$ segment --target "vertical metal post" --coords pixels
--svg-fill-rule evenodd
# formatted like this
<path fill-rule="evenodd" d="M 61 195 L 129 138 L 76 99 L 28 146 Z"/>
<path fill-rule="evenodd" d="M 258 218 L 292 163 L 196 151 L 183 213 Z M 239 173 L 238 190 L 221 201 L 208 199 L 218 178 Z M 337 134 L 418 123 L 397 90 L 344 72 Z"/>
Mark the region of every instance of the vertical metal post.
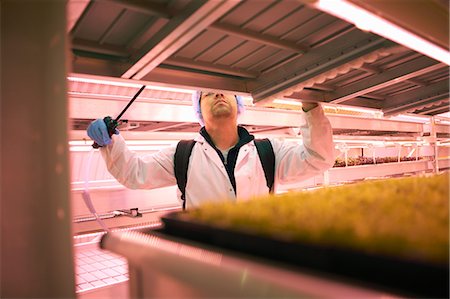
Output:
<path fill-rule="evenodd" d="M 344 148 L 345 166 L 347 167 L 348 165 L 348 149 L 347 144 L 344 144 L 345 147 Z"/>
<path fill-rule="evenodd" d="M 415 145 L 415 160 L 418 161 L 419 151 L 419 147 L 417 143 Z"/>
<path fill-rule="evenodd" d="M 323 174 L 323 185 L 325 186 L 329 186 L 330 184 L 330 179 L 329 170 L 326 170 Z"/>
<path fill-rule="evenodd" d="M 376 164 L 376 153 L 375 155 L 376 148 L 377 147 L 373 146 L 372 154 L 373 160 L 373 164 Z"/>
<path fill-rule="evenodd" d="M 439 172 L 438 155 L 437 135 L 436 128 L 435 117 L 434 116 L 430 118 L 431 132 L 430 136 L 431 138 L 431 144 L 433 147 L 433 171 L 434 173 L 438 173 Z"/>
<path fill-rule="evenodd" d="M 75 298 L 73 255 L 71 225 L 67 128 L 68 122 L 66 87 L 66 0 L 42 0 L 38 1 L 26 0 L 1 0 L 0 5 L 1 35 L 1 144 L 1 229 L 1 275 L 0 298 Z"/>

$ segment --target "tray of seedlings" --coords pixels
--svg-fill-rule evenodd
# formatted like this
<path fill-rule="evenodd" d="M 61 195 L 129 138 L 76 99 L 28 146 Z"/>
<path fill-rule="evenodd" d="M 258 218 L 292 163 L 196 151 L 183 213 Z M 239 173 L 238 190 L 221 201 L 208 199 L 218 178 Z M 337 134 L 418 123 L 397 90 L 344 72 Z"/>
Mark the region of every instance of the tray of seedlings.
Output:
<path fill-rule="evenodd" d="M 445 173 L 431 176 L 386 179 L 318 189 L 311 191 L 291 192 L 234 203 L 208 203 L 190 211 L 171 213 L 162 218 L 164 233 L 286 263 L 304 269 L 328 273 L 410 296 L 431 297 L 449 297 L 449 174 Z"/>

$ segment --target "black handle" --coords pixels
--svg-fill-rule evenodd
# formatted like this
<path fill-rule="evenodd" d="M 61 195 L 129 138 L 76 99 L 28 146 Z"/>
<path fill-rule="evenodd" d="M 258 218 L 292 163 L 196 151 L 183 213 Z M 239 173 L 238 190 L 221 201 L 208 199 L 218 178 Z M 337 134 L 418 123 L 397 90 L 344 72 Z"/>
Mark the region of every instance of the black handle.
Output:
<path fill-rule="evenodd" d="M 113 120 L 110 116 L 108 116 L 103 119 L 103 120 L 106 125 L 109 136 L 110 138 L 114 134 L 117 127 L 118 127 L 119 123 L 117 120 Z M 94 142 L 92 146 L 92 147 L 96 149 L 102 146 Z"/>
<path fill-rule="evenodd" d="M 135 95 L 134 95 L 132 99 L 117 117 L 114 121 L 110 116 L 108 116 L 103 119 L 107 127 L 110 138 L 115 132 L 115 130 L 119 124 L 119 120 L 120 118 L 126 111 L 139 95 L 145 88 L 147 86 L 143 85 Z M 92 147 L 96 149 L 103 146 L 101 146 L 95 142 L 94 142 L 92 146 Z"/>

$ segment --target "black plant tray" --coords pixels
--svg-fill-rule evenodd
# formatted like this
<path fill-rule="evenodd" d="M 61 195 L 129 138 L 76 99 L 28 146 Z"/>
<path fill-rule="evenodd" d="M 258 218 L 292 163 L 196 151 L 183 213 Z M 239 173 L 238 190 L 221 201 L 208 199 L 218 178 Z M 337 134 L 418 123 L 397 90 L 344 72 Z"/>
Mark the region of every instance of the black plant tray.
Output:
<path fill-rule="evenodd" d="M 245 232 L 228 230 L 182 219 L 178 216 L 184 212 L 174 212 L 161 217 L 164 224 L 162 232 L 166 234 L 175 236 L 241 252 L 282 262 L 299 267 L 341 276 L 409 297 L 444 298 L 449 298 L 449 265 L 435 265 L 412 260 L 406 260 L 388 256 L 374 255 L 352 250 L 326 247 L 308 244 L 295 243 L 280 239 L 265 237 Z"/>

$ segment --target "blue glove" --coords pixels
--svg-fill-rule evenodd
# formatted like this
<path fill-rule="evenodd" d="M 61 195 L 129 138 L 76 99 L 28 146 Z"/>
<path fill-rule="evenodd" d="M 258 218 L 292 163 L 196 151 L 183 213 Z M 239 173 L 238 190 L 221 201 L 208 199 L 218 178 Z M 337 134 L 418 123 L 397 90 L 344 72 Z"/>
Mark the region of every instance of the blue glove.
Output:
<path fill-rule="evenodd" d="M 104 120 L 102 119 L 96 119 L 95 121 L 91 122 L 92 123 L 88 126 L 87 131 L 88 136 L 100 146 L 102 146 L 109 145 L 112 141 L 111 137 L 109 135 L 107 127 Z M 119 134 L 119 132 L 116 128 L 114 134 Z"/>

